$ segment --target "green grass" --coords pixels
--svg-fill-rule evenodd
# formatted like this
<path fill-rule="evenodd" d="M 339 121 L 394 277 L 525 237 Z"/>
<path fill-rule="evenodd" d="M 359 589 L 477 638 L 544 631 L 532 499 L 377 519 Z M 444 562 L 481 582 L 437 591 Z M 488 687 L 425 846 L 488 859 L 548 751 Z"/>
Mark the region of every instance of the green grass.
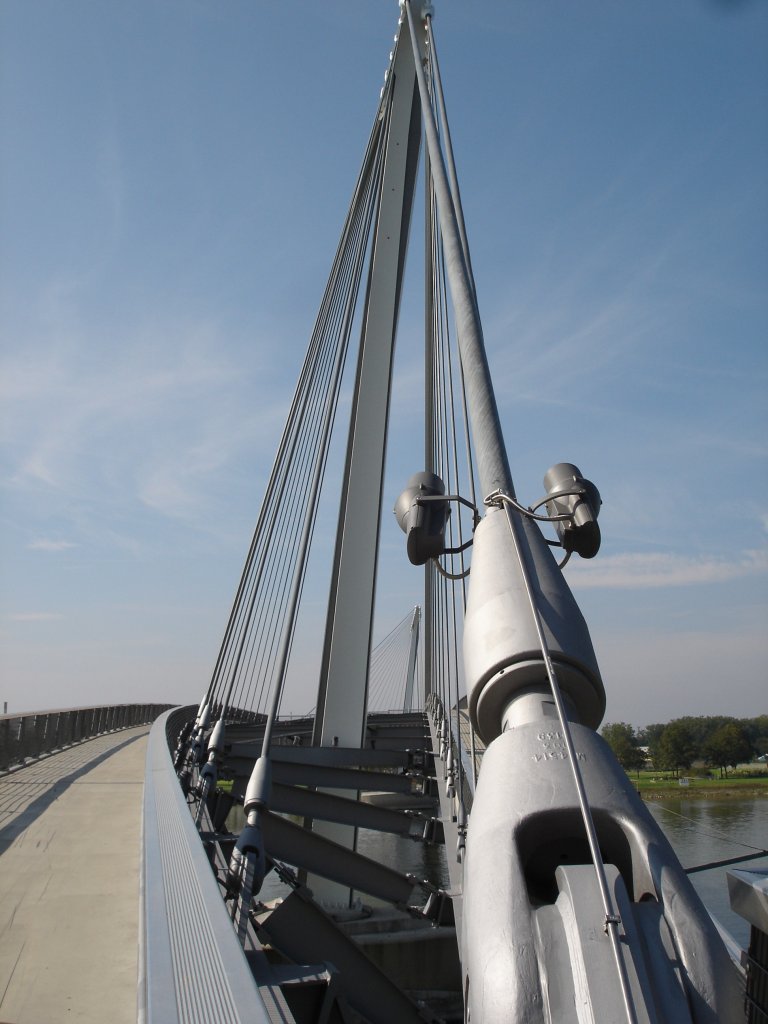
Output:
<path fill-rule="evenodd" d="M 632 784 L 643 794 L 670 795 L 674 793 L 680 794 L 723 795 L 729 792 L 757 792 L 768 797 L 768 773 L 764 772 L 750 777 L 740 774 L 732 774 L 724 778 L 703 778 L 681 772 L 681 776 L 688 777 L 688 786 L 681 786 L 674 774 L 642 770 L 639 774 L 633 771 L 627 773 Z"/>

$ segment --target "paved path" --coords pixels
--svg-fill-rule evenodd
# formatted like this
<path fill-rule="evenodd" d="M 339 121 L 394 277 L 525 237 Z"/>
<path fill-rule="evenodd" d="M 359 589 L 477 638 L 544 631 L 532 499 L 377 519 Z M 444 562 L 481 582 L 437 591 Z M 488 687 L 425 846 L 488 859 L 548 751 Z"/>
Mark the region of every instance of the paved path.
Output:
<path fill-rule="evenodd" d="M 93 739 L 0 779 L 0 1024 L 55 1024 L 65 1021 L 136 1024 L 136 1009 L 141 811 L 148 726 Z"/>

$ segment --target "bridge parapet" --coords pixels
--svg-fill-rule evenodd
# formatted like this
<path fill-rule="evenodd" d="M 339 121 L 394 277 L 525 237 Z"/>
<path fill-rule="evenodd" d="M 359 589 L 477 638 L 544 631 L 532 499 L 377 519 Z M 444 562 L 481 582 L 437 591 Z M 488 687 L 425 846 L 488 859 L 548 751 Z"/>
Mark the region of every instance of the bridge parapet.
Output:
<path fill-rule="evenodd" d="M 174 706 L 169 704 L 120 704 L 80 708 L 58 709 L 0 716 L 0 774 L 6 773 L 49 754 L 100 735 L 153 722 L 159 715 Z"/>
<path fill-rule="evenodd" d="M 149 734 L 144 791 L 138 1017 L 140 1024 L 232 1024 L 266 1024 L 291 1017 L 269 1012 L 239 943 L 215 876 L 174 769 L 171 753 L 180 728 L 196 714 L 195 706 L 175 708 L 156 722 Z"/>

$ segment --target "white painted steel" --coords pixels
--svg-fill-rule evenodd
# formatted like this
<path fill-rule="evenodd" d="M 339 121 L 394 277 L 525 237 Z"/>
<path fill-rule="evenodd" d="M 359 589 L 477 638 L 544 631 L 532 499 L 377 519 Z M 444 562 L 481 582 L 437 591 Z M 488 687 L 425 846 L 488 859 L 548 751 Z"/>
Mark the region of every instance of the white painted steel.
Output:
<path fill-rule="evenodd" d="M 337 562 L 328 621 L 327 647 L 318 712 L 321 719 L 320 745 L 361 745 L 366 708 L 368 661 L 369 655 L 392 364 L 405 245 L 409 226 L 412 189 L 406 181 L 414 97 L 414 64 L 407 44 L 398 44 L 393 65 L 394 92 L 380 207 L 371 266 L 347 468 L 337 543 Z"/>
<path fill-rule="evenodd" d="M 316 738 L 322 746 L 361 746 L 367 709 L 368 668 L 371 639 L 393 353 L 419 143 L 415 76 L 407 26 L 403 22 L 390 76 L 393 90 L 391 115 L 379 209 L 370 269 L 337 542 L 317 710 Z M 316 896 L 328 903 L 349 902 L 348 890 L 322 879 L 313 878 L 308 881 Z M 354 846 L 354 830 L 344 826 L 317 823 L 316 828 L 327 838 L 350 847 Z"/>
<path fill-rule="evenodd" d="M 270 1024 L 270 1017 L 237 938 L 217 884 L 173 768 L 166 737 L 166 721 L 169 713 L 160 717 L 151 730 L 147 754 L 144 805 L 142 887 L 142 932 L 140 939 L 142 989 L 139 994 L 139 1019 L 147 1024 L 210 1024 L 211 1020 L 227 1024 Z"/>
<path fill-rule="evenodd" d="M 411 624 L 411 636 L 406 681 L 406 687 L 403 711 L 405 713 L 412 710 L 413 698 L 413 694 L 419 638 L 420 606 L 415 606 Z"/>

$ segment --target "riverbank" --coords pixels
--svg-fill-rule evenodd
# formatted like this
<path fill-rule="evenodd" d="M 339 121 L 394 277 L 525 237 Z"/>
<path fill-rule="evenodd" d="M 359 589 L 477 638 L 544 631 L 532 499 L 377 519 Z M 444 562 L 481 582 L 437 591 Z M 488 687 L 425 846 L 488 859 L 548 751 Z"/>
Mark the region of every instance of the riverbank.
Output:
<path fill-rule="evenodd" d="M 648 777 L 638 777 L 633 774 L 629 776 L 632 783 L 644 799 L 658 799 L 676 796 L 711 798 L 730 797 L 737 796 L 743 798 L 756 797 L 768 797 L 768 775 L 749 778 L 737 777 L 719 779 L 691 777 L 669 778 L 650 777 L 650 772 Z"/>

